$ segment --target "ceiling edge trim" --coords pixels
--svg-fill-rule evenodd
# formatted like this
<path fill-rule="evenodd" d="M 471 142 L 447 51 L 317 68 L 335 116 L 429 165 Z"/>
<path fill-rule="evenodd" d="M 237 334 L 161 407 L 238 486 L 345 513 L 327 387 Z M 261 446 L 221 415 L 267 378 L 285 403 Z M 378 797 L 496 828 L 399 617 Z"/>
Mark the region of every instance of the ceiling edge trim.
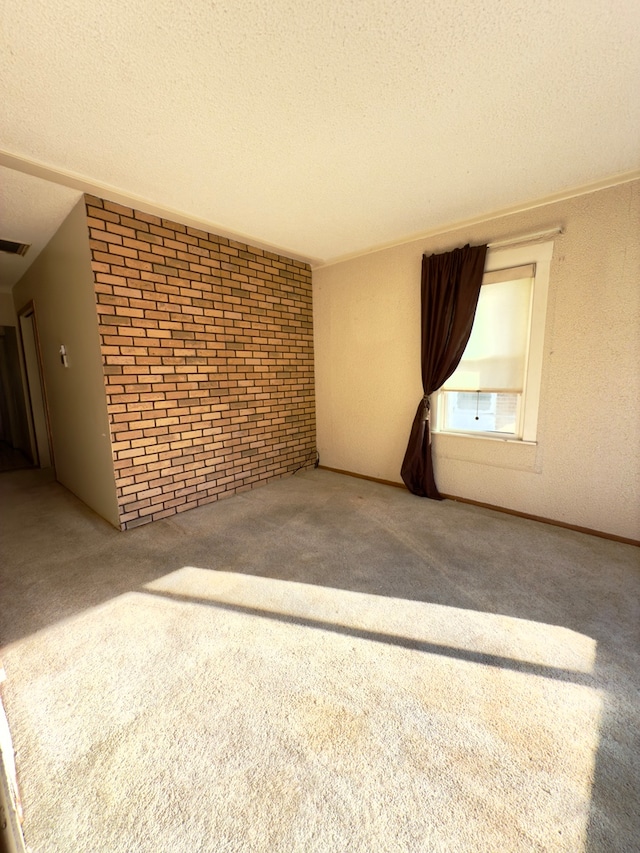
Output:
<path fill-rule="evenodd" d="M 39 178 L 89 194 L 169 220 L 276 254 L 314 266 L 324 264 L 321 259 L 302 255 L 285 248 L 239 232 L 232 231 L 213 222 L 193 216 L 181 210 L 159 205 L 148 199 L 125 191 L 113 186 L 99 182 L 70 171 L 49 166 L 43 163 L 16 155 L 4 150 L 0 150 L 0 165 Z"/>
<path fill-rule="evenodd" d="M 419 241 L 469 227 L 496 219 L 535 209 L 541 207 L 640 179 L 640 168 L 577 187 L 565 190 L 545 196 L 530 202 L 496 210 L 467 219 L 454 221 L 447 224 L 423 231 L 417 232 L 410 236 L 374 246 L 329 260 L 311 264 L 313 270 L 325 268 L 399 246 Z"/>

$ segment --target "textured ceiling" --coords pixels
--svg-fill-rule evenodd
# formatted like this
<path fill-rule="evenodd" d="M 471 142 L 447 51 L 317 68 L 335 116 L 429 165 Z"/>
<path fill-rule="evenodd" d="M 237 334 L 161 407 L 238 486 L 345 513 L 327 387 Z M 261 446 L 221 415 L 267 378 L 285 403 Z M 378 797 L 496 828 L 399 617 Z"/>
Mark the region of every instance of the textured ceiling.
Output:
<path fill-rule="evenodd" d="M 204 221 L 214 230 L 234 233 L 314 261 L 330 260 L 449 223 L 521 204 L 640 167 L 640 3 L 633 0 L 567 0 L 563 3 L 525 0 L 363 0 L 349 5 L 342 0 L 187 0 L 117 0 L 97 5 L 81 0 L 2 0 L 0 150 Z"/>

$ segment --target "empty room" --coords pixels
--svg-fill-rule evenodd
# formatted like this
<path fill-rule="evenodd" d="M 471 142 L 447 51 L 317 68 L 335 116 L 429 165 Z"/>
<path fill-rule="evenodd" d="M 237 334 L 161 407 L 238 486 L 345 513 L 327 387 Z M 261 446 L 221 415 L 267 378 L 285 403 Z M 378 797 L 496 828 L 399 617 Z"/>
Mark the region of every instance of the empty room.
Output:
<path fill-rule="evenodd" d="M 482 2 L 220 3 L 116 2 L 93 8 L 76 0 L 20 4 L 9 0 L 2 11 L 0 172 L 0 849 L 18 853 L 344 853 L 640 852 L 640 53 L 640 7 L 633 2 L 544 4 Z"/>

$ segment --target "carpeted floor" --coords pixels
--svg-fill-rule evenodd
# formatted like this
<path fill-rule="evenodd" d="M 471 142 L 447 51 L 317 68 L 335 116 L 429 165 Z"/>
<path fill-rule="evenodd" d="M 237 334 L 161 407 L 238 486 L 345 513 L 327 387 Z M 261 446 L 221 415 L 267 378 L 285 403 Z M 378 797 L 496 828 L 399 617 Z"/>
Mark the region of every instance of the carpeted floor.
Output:
<path fill-rule="evenodd" d="M 24 836 L 34 853 L 253 851 L 475 851 L 640 851 L 640 554 L 639 549 L 469 506 L 421 500 L 397 489 L 321 471 L 308 471 L 231 499 L 123 534 L 110 528 L 55 482 L 43 482 L 35 470 L 0 476 L 3 515 L 2 654 L 8 677 L 3 693 L 15 744 L 25 817 Z"/>

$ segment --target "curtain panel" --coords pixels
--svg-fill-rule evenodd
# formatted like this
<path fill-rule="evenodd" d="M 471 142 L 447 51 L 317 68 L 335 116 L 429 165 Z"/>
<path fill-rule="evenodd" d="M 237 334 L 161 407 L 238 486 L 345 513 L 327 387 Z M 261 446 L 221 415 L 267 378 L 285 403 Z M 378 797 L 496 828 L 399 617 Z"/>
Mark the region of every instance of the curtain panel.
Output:
<path fill-rule="evenodd" d="M 434 479 L 431 446 L 430 423 L 430 395 L 439 389 L 451 375 L 459 363 L 470 336 L 483 277 L 487 245 L 472 247 L 468 245 L 450 252 L 423 257 L 421 287 L 421 358 L 423 397 L 419 404 L 412 426 L 410 436 L 401 471 L 402 478 L 409 490 L 419 496 L 442 500 Z"/>

